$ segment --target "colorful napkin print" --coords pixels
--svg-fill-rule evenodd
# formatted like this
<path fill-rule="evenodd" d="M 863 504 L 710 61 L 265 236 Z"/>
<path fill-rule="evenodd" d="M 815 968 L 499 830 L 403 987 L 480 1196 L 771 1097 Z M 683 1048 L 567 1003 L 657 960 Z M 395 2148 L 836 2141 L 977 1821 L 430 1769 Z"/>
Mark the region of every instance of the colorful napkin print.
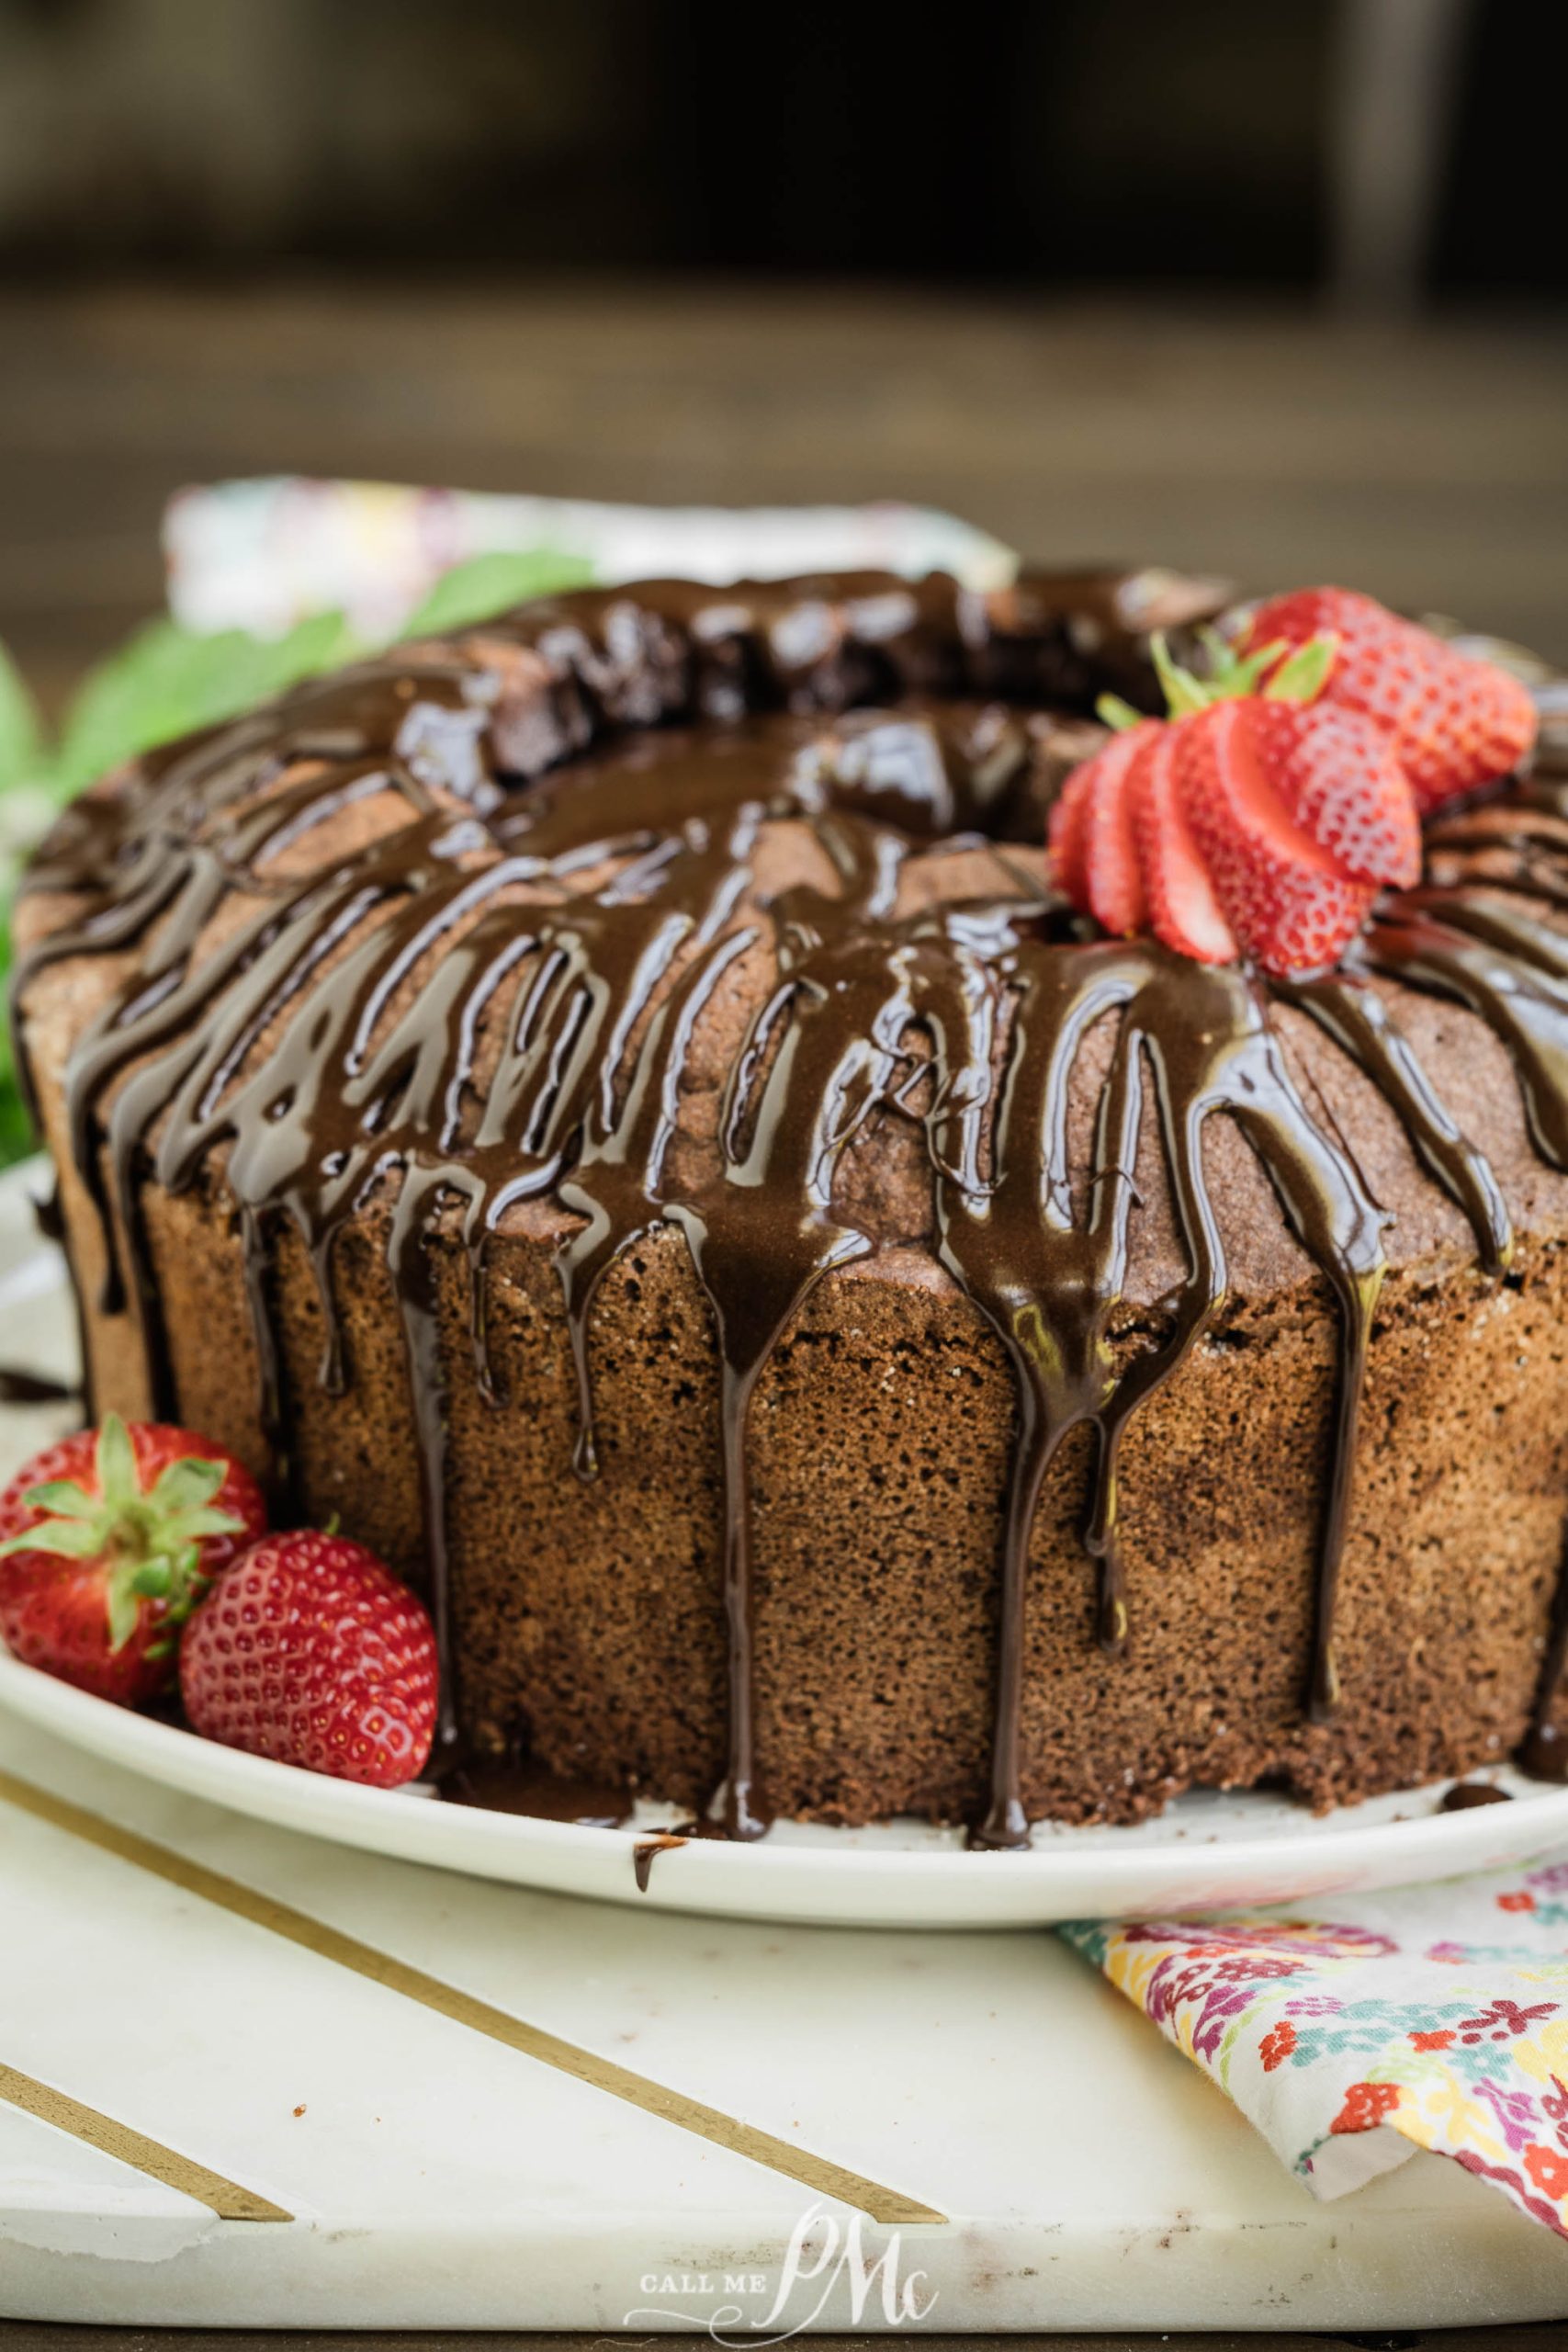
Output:
<path fill-rule="evenodd" d="M 477 557 L 539 552 L 568 560 L 584 580 L 611 584 L 638 578 L 676 575 L 716 583 L 837 569 L 882 568 L 910 576 L 944 569 L 976 590 L 1005 586 L 1017 573 L 1018 557 L 992 537 L 942 512 L 889 501 L 866 506 L 744 509 L 662 508 L 394 484 L 273 477 L 202 485 L 181 492 L 164 513 L 164 538 L 170 610 L 186 628 L 202 632 L 238 628 L 275 637 L 321 610 L 341 612 L 355 636 L 372 643 L 393 636 L 446 571 Z"/>
<path fill-rule="evenodd" d="M 1568 1859 L 1538 1866 L 1338 1901 L 1334 1917 L 1307 1919 L 1273 1910 L 1203 1923 L 1069 1924 L 1062 1933 L 1237 2104 L 1278 2154 L 1320 2198 L 1338 2197 L 1424 2148 L 1444 2154 L 1503 2190 L 1526 2214 L 1568 2237 Z"/>

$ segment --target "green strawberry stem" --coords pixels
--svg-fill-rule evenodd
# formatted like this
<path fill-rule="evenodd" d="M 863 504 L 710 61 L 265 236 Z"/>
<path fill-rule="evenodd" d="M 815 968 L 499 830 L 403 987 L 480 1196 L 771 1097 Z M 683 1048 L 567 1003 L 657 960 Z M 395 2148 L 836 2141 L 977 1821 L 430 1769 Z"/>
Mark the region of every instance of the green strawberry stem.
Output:
<path fill-rule="evenodd" d="M 1148 714 L 1141 712 L 1120 696 L 1107 692 L 1099 697 L 1095 706 L 1096 714 L 1106 726 L 1117 732 L 1127 731 L 1145 721 Z"/>
<path fill-rule="evenodd" d="M 1175 718 L 1194 714 L 1207 707 L 1210 696 L 1196 676 L 1176 662 L 1170 652 L 1165 632 L 1157 631 L 1151 638 L 1151 652 L 1157 679 L 1166 698 L 1168 717 Z"/>
<path fill-rule="evenodd" d="M 165 1603 L 160 1624 L 169 1628 L 184 1622 L 209 1583 L 200 1565 L 203 1538 L 243 1532 L 244 1521 L 212 1506 L 227 1474 L 226 1464 L 187 1457 L 170 1464 L 149 1491 L 141 1489 L 130 1433 L 119 1415 L 109 1414 L 101 1425 L 95 1453 L 97 1496 L 73 1481 L 51 1481 L 28 1490 L 23 1500 L 48 1516 L 0 1545 L 0 1556 L 24 1550 L 106 1563 L 106 1594 L 110 1649 L 118 1652 L 136 1632 L 144 1599 Z"/>
<path fill-rule="evenodd" d="M 1155 632 L 1150 639 L 1151 656 L 1171 720 L 1190 716 L 1219 701 L 1262 694 L 1266 698 L 1307 703 L 1316 698 L 1325 685 L 1338 650 L 1338 637 L 1325 631 L 1292 650 L 1279 639 L 1244 656 L 1214 628 L 1203 628 L 1198 634 L 1209 661 L 1209 674 L 1201 679 L 1174 660 L 1164 632 Z M 1114 731 L 1125 731 L 1146 718 L 1121 697 L 1105 694 L 1096 703 L 1096 714 Z"/>

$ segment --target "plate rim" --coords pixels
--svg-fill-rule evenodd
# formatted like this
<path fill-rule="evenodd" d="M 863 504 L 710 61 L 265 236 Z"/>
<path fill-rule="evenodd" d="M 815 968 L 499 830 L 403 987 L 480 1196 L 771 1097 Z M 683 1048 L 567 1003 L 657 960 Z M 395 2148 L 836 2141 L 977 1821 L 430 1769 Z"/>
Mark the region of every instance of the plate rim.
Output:
<path fill-rule="evenodd" d="M 602 1826 L 431 1802 L 319 1775 L 201 1739 L 187 1728 L 121 1708 L 19 1662 L 0 1643 L 0 1707 L 89 1755 L 162 1786 L 274 1826 L 431 1866 L 602 1900 L 646 1901 L 649 1908 L 836 1925 L 987 1929 L 1089 1916 L 1189 1915 L 1418 1883 L 1526 1860 L 1568 1839 L 1568 1786 L 1536 1785 L 1504 1809 L 1493 1806 L 1356 1821 L 1353 1807 L 1282 1840 L 1278 1822 L 1260 1831 L 1114 1845 L 1114 1824 L 1090 1842 L 1068 1833 L 1019 1852 L 882 1846 L 693 1840 L 668 1851 L 640 1891 L 628 1866 L 637 1841 L 658 1833 L 649 1826 Z M 29 1205 L 50 1162 L 39 1153 L 0 1172 L 0 1228 Z M 3 1287 L 41 1259 L 54 1261 L 58 1279 L 14 1299 L 22 1313 L 59 1283 L 63 1261 L 41 1237 L 12 1260 Z M 1444 1782 L 1397 1792 L 1418 1804 Z M 1280 1867 L 1284 1849 L 1296 1855 L 1295 1870 Z"/>
<path fill-rule="evenodd" d="M 1512 1801 L 1507 1815 L 1492 1806 L 1328 1826 L 1298 1841 L 1304 1894 L 1246 1893 L 1248 1879 L 1277 1889 L 1282 1877 L 1279 1834 L 1130 1847 L 1037 1848 L 1022 1852 L 778 1846 L 696 1839 L 671 1852 L 646 1894 L 652 1906 L 719 1914 L 743 1895 L 743 1915 L 803 1919 L 796 1903 L 801 1881 L 841 1892 L 843 1902 L 813 1899 L 810 1911 L 820 1924 L 950 1926 L 978 1930 L 1085 1916 L 1084 1907 L 1060 1909 L 1051 1903 L 1052 1885 L 1096 1878 L 1104 1894 L 1087 1907 L 1097 1917 L 1181 1914 L 1187 1906 L 1168 1894 L 1153 1905 L 1138 1893 L 1149 1882 L 1188 1881 L 1193 1914 L 1308 1899 L 1339 1891 L 1379 1891 L 1522 1861 L 1568 1838 L 1568 1785 Z M 23 1664 L 0 1646 L 0 1707 L 107 1763 L 121 1765 L 163 1786 L 283 1829 L 420 1863 L 564 1893 L 574 1891 L 557 1877 L 531 1875 L 526 1862 L 592 1863 L 582 1895 L 617 1900 L 601 1882 L 606 1860 L 624 1872 L 626 1899 L 638 1900 L 627 1862 L 636 1842 L 656 1831 L 569 1823 L 475 1808 L 442 1808 L 433 1801 L 361 1786 L 205 1741 L 184 1727 L 122 1709 Z M 1024 1900 L 938 1920 L 929 1911 L 961 1891 L 982 1891 Z M 854 1897 L 876 1890 L 908 1902 L 857 1910 Z M 1203 1883 L 1234 1882 L 1235 1891 L 1202 1902 Z M 466 1850 L 441 1853 L 443 1840 Z M 432 1837 L 435 1821 L 453 1825 Z"/>

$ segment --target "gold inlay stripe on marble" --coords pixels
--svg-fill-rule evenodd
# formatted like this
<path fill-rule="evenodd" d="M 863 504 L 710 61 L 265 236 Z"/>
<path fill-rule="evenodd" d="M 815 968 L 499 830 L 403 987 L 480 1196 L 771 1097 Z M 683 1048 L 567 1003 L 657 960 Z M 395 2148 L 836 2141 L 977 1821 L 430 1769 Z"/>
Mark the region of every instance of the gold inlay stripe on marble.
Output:
<path fill-rule="evenodd" d="M 288 2222 L 295 2217 L 265 2199 L 117 2120 L 9 2065 L 0 2062 L 0 2099 L 205 2205 L 222 2220 L 258 2222 Z"/>
<path fill-rule="evenodd" d="M 0 1771 L 0 1798 L 102 1850 L 518 2052 L 826 2196 L 857 2208 L 879 2222 L 900 2225 L 945 2223 L 945 2214 L 523 2019 L 289 1906 L 6 1771 Z"/>

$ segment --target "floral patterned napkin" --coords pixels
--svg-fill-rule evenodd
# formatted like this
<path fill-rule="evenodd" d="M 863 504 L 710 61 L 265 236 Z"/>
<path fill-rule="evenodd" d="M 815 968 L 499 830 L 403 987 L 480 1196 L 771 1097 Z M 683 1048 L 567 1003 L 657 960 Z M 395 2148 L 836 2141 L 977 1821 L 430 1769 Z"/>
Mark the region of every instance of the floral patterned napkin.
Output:
<path fill-rule="evenodd" d="M 449 567 L 502 554 L 547 553 L 578 568 L 575 576 L 603 583 L 673 574 L 716 582 L 840 568 L 881 568 L 912 575 L 944 568 L 977 589 L 1005 584 L 1016 573 L 1018 557 L 989 535 L 939 511 L 892 502 L 863 506 L 751 509 L 663 508 L 384 483 L 274 477 L 201 485 L 180 493 L 164 512 L 164 537 L 170 609 L 187 629 L 280 635 L 309 615 L 336 609 L 356 635 L 371 642 L 394 635 Z"/>
<path fill-rule="evenodd" d="M 1503 2190 L 1526 2214 L 1568 2237 L 1568 1859 L 1534 1867 L 1337 1901 L 1334 1917 L 1305 1919 L 1275 1909 L 1202 1923 L 1070 1924 L 1061 1932 L 1233 2099 L 1280 2156 L 1321 2199 L 1340 2196 L 1424 2148 L 1444 2154 Z"/>

